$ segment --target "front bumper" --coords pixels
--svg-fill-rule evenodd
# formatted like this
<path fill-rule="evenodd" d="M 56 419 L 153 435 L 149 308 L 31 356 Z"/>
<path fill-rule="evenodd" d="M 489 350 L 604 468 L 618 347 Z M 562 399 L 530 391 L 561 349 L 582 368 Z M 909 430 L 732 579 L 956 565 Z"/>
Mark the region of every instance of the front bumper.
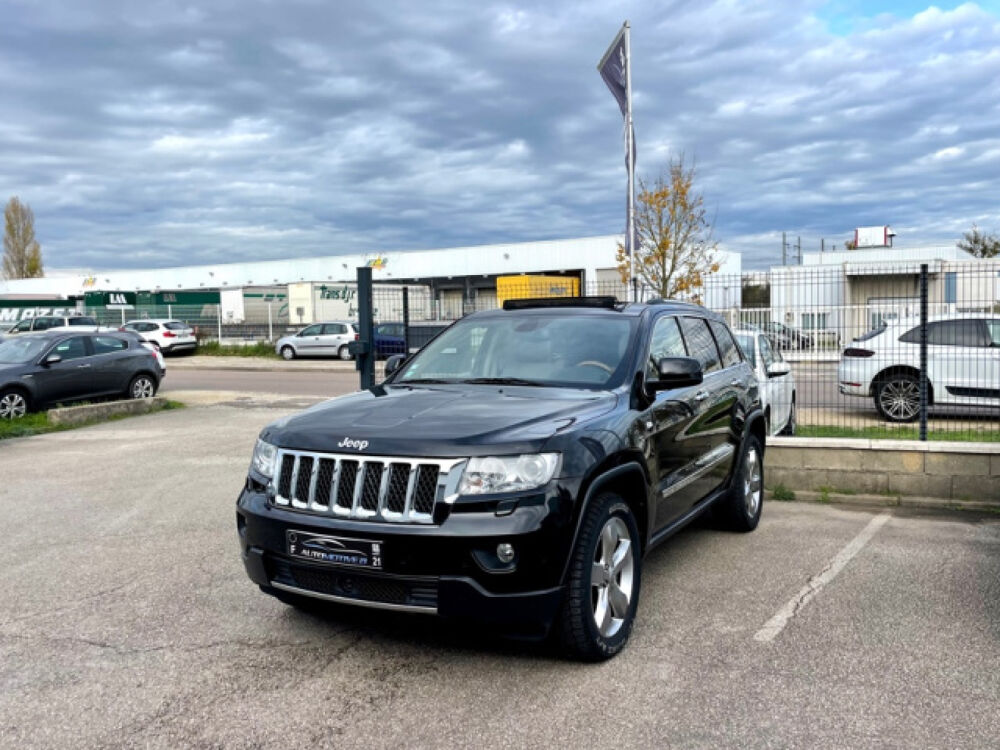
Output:
<path fill-rule="evenodd" d="M 565 503 L 566 487 L 519 497 L 514 510 L 454 511 L 436 525 L 380 523 L 335 518 L 292 511 L 268 504 L 266 495 L 248 484 L 237 502 L 237 524 L 241 553 L 248 576 L 264 590 L 278 596 L 288 593 L 359 606 L 423 613 L 474 621 L 529 636 L 544 637 L 557 613 L 563 597 L 562 575 L 572 539 L 571 508 Z M 378 570 L 312 562 L 289 556 L 286 533 L 293 531 L 381 542 L 382 568 Z M 513 544 L 517 556 L 506 565 L 496 557 L 496 546 L 502 542 Z"/>

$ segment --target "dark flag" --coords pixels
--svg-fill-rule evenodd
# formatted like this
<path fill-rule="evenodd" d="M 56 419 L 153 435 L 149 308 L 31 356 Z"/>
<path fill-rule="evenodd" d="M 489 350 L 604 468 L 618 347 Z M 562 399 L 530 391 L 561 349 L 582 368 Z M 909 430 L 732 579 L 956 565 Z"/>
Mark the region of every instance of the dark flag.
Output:
<path fill-rule="evenodd" d="M 625 246 L 627 254 L 632 256 L 633 231 L 631 214 L 634 166 L 636 153 L 634 131 L 631 123 L 629 39 L 629 26 L 626 22 L 605 53 L 598 66 L 599 73 L 616 100 L 625 121 L 625 160 L 629 183 L 627 198 L 627 230 L 625 236 Z"/>

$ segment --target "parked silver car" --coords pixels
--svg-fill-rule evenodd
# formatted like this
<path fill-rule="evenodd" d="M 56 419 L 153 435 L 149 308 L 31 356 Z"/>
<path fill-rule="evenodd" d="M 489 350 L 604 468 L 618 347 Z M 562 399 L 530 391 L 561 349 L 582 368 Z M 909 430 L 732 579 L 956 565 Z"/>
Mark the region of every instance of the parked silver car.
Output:
<path fill-rule="evenodd" d="M 349 344 L 358 339 L 357 324 L 349 321 L 329 321 L 310 325 L 295 334 L 282 337 L 275 343 L 275 351 L 287 360 L 305 356 L 330 357 L 337 357 L 342 360 L 350 360 L 352 356 L 349 350 Z"/>
<path fill-rule="evenodd" d="M 794 435 L 797 427 L 796 406 L 796 387 L 789 363 L 784 360 L 779 349 L 773 345 L 770 335 L 758 330 L 734 330 L 734 335 L 747 357 L 759 382 L 761 400 L 765 413 L 769 435 Z"/>

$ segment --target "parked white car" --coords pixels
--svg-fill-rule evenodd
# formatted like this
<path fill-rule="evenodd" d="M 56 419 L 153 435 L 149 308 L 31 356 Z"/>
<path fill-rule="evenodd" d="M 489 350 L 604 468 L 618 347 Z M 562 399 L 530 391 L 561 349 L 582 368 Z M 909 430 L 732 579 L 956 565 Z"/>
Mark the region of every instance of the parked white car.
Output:
<path fill-rule="evenodd" d="M 123 324 L 119 330 L 124 331 L 132 331 L 137 333 L 164 354 L 173 353 L 186 350 L 194 350 L 197 346 L 197 340 L 192 328 L 184 322 L 171 319 L 143 319 L 129 321 Z"/>
<path fill-rule="evenodd" d="M 1000 314 L 984 314 L 935 315 L 928 320 L 927 348 L 928 403 L 994 408 L 1000 406 Z M 843 351 L 838 370 L 839 389 L 842 394 L 872 398 L 879 413 L 888 422 L 910 422 L 919 417 L 920 333 L 919 320 L 910 318 L 889 321 L 882 327 L 857 338 Z"/>
<path fill-rule="evenodd" d="M 5 333 L 11 335 L 23 333 L 43 331 L 57 329 L 71 328 L 75 331 L 84 332 L 96 332 L 109 329 L 101 327 L 93 317 L 79 315 L 69 316 L 39 316 L 22 319 Z"/>
<path fill-rule="evenodd" d="M 342 360 L 350 360 L 352 356 L 349 350 L 349 344 L 358 338 L 357 324 L 349 321 L 327 321 L 308 326 L 297 333 L 280 338 L 275 345 L 275 351 L 286 360 L 304 356 L 318 356 L 337 357 Z"/>
<path fill-rule="evenodd" d="M 769 435 L 794 435 L 797 427 L 795 382 L 789 363 L 784 360 L 779 349 L 775 347 L 767 334 L 758 330 L 734 330 L 734 334 L 752 367 L 760 385 L 760 397 L 767 421 Z"/>

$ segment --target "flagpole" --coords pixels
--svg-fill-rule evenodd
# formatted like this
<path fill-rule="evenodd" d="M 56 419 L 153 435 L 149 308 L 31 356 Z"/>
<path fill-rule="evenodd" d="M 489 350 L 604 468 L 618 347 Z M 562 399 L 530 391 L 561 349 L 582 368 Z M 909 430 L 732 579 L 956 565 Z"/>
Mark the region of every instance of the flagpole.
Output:
<path fill-rule="evenodd" d="M 630 51 L 630 23 L 626 20 L 624 24 L 625 30 L 624 42 L 625 48 L 625 76 L 627 109 L 626 136 L 628 171 L 628 212 L 627 221 L 628 243 L 630 250 L 630 267 L 629 272 L 632 297 L 634 302 L 639 302 L 638 285 L 635 270 L 635 257 L 637 250 L 635 242 L 634 219 L 634 145 L 632 141 L 634 134 L 632 118 L 631 56 Z"/>

